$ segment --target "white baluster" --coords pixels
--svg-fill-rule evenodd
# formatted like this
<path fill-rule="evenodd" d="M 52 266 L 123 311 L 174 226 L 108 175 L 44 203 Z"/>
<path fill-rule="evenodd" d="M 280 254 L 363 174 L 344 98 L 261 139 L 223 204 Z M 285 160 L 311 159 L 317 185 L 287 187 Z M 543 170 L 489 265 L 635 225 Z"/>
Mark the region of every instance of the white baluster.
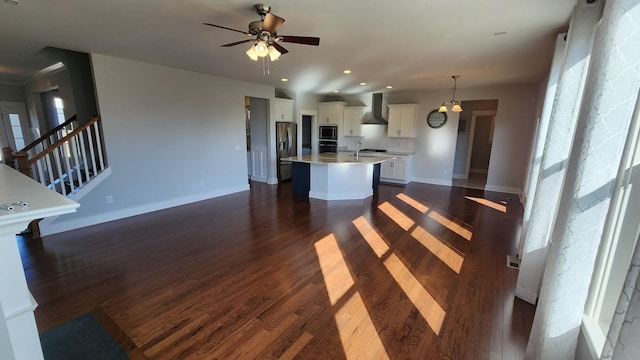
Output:
<path fill-rule="evenodd" d="M 83 132 L 82 132 L 78 134 L 79 136 L 78 138 L 81 149 L 81 155 L 84 166 L 86 179 L 87 183 L 90 179 L 90 176 L 88 167 L 87 162 L 86 152 L 84 143 L 84 139 Z"/>
<path fill-rule="evenodd" d="M 62 195 L 67 195 L 66 188 L 64 184 L 63 173 L 61 166 L 60 153 L 64 151 L 62 146 L 57 148 L 52 151 L 54 157 L 56 169 L 57 171 L 57 179 L 61 189 L 60 193 L 64 194 Z M 64 153 L 61 154 L 64 156 Z"/>
<path fill-rule="evenodd" d="M 93 124 L 96 136 L 96 140 L 98 151 L 100 167 L 101 172 L 105 167 L 103 153 L 103 149 L 101 143 L 101 139 L 100 132 L 98 124 L 98 121 L 97 121 Z"/>
<path fill-rule="evenodd" d="M 86 131 L 88 137 L 88 141 L 90 150 L 90 154 L 93 168 L 94 175 L 96 175 L 98 171 L 96 164 L 95 152 L 94 151 L 93 138 L 91 134 L 90 128 L 88 128 L 84 131 Z"/>

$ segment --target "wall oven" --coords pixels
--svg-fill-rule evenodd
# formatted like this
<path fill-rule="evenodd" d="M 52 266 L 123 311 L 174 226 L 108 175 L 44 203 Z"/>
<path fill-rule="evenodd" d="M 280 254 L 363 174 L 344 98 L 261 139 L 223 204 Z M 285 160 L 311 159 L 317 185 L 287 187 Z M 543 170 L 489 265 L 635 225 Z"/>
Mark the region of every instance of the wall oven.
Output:
<path fill-rule="evenodd" d="M 338 127 L 336 126 L 320 126 L 319 129 L 319 139 L 322 140 L 330 140 L 337 141 L 338 139 Z"/>
<path fill-rule="evenodd" d="M 321 153 L 329 153 L 327 152 L 336 153 L 337 151 L 337 143 L 336 141 L 326 140 L 320 140 L 319 143 L 318 152 Z"/>

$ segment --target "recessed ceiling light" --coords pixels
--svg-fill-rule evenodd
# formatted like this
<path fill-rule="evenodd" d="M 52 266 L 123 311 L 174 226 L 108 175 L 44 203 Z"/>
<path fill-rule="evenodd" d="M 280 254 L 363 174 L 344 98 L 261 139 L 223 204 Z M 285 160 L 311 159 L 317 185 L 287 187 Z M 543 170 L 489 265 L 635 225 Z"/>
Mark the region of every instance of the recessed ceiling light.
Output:
<path fill-rule="evenodd" d="M 394 88 L 390 85 L 386 86 L 387 89 L 391 89 Z"/>
<path fill-rule="evenodd" d="M 286 78 L 281 78 L 281 82 L 288 82 L 288 79 Z"/>
<path fill-rule="evenodd" d="M 351 70 L 347 69 L 343 71 L 345 75 L 346 74 L 351 74 Z"/>
<path fill-rule="evenodd" d="M 333 93 L 339 93 L 339 90 L 334 90 Z"/>
<path fill-rule="evenodd" d="M 363 86 L 366 85 L 366 82 L 361 82 L 359 85 Z"/>

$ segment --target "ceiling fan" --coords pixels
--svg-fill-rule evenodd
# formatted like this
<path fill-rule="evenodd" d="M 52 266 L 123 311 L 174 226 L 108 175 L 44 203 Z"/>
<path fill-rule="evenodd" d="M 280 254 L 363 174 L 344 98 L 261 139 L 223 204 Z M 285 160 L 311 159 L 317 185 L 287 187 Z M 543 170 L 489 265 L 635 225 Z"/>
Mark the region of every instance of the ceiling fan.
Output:
<path fill-rule="evenodd" d="M 259 57 L 265 57 L 268 55 L 272 61 L 276 60 L 282 54 L 288 53 L 288 50 L 278 43 L 282 42 L 295 43 L 309 45 L 318 46 L 320 39 L 316 37 L 296 36 L 278 35 L 277 30 L 286 20 L 271 13 L 271 6 L 263 4 L 257 4 L 253 6 L 262 20 L 250 22 L 248 26 L 248 32 L 210 23 L 202 23 L 205 25 L 242 33 L 252 38 L 221 45 L 221 47 L 230 47 L 245 43 L 251 42 L 255 44 L 246 52 L 252 60 L 257 61 Z"/>

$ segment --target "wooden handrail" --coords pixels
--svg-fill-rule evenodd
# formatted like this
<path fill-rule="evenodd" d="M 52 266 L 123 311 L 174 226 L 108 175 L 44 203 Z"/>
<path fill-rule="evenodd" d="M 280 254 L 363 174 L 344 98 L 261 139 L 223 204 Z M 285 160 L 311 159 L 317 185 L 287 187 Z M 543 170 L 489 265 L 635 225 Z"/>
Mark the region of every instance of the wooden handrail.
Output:
<path fill-rule="evenodd" d="M 100 120 L 100 115 L 95 115 L 97 116 L 92 117 L 89 121 L 83 124 L 70 133 L 65 136 L 57 141 L 46 149 L 27 161 L 29 166 L 33 164 L 48 154 L 52 152 L 57 148 L 66 142 L 71 138 L 80 133 L 87 128 L 92 125 L 96 122 Z"/>
<path fill-rule="evenodd" d="M 43 135 L 38 139 L 29 144 L 24 148 L 18 151 L 26 152 L 41 143 L 47 139 L 52 135 L 68 125 L 74 121 L 78 120 L 77 119 L 76 115 L 73 115 L 72 117 L 67 120 L 63 123 L 57 126 Z"/>

